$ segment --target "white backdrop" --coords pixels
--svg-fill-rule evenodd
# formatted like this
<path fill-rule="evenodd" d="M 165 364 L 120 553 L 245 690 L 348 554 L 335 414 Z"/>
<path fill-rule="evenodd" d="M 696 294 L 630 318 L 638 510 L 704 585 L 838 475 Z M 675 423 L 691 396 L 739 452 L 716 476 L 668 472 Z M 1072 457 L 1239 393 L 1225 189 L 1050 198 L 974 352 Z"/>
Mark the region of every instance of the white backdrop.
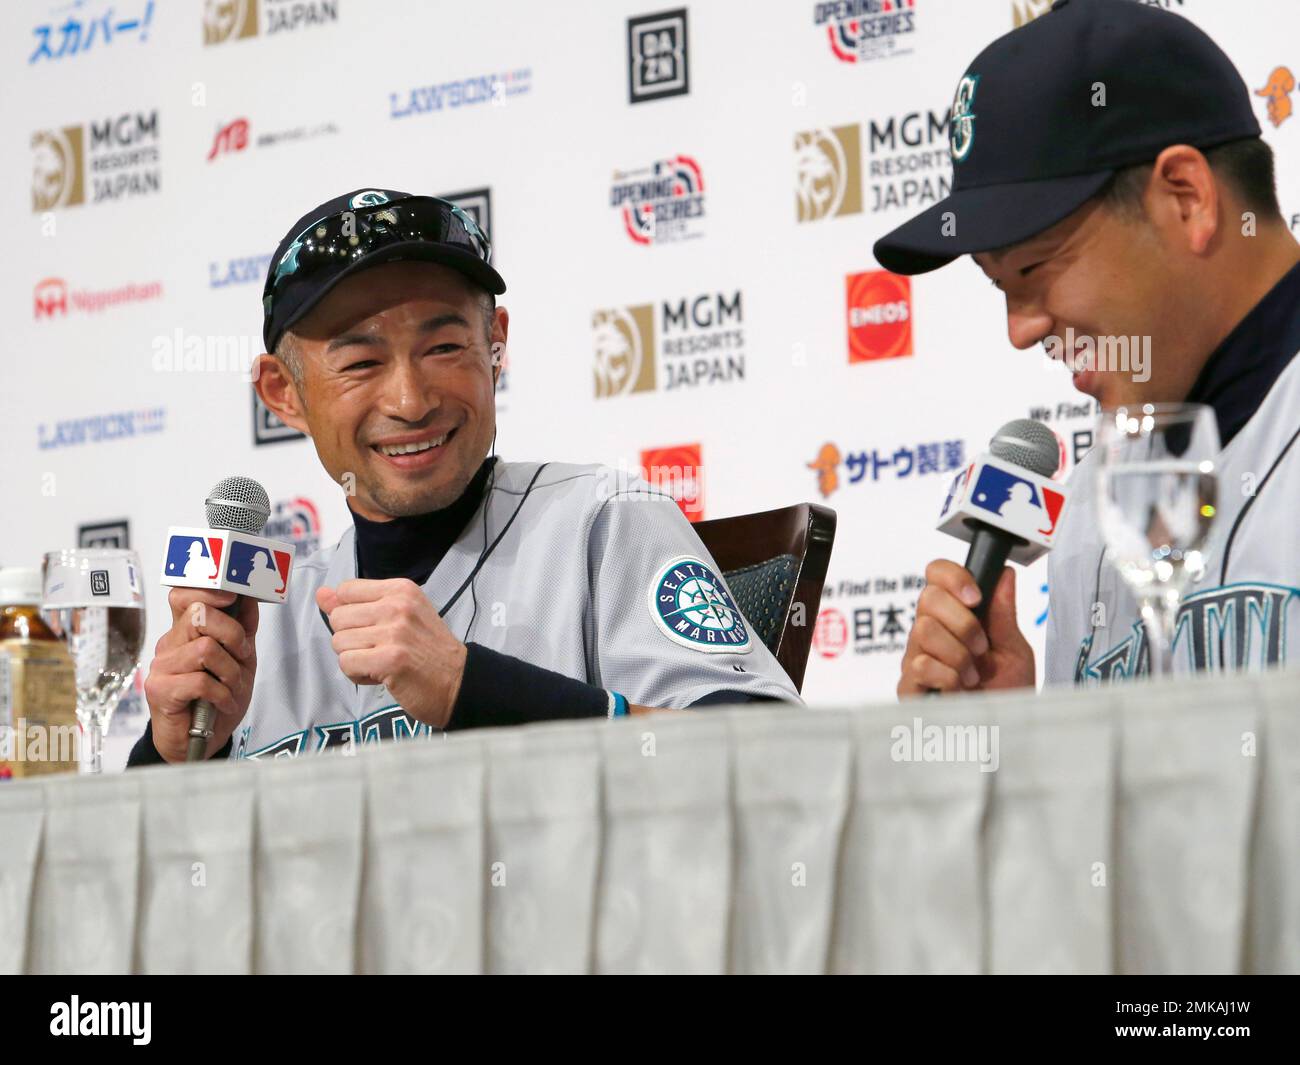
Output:
<path fill-rule="evenodd" d="M 5 321 L 10 323 L 0 366 L 0 565 L 37 564 L 42 551 L 77 543 L 80 528 L 128 521 L 130 544 L 155 573 L 167 525 L 202 522 L 201 500 L 210 484 L 233 472 L 261 480 L 284 524 L 277 532 L 336 541 L 349 517 L 339 488 L 329 482 L 307 441 L 255 444 L 251 385 L 241 369 L 260 350 L 260 286 L 269 254 L 289 224 L 316 203 L 356 186 L 450 195 L 484 190 L 512 320 L 498 451 L 505 456 L 641 466 L 643 451 L 697 445 L 705 518 L 807 501 L 822 501 L 840 514 L 806 698 L 820 704 L 883 697 L 892 691 L 925 562 L 961 550 L 931 530 L 953 465 L 978 452 L 1002 421 L 1045 412 L 1069 453 L 1092 411 L 1040 352 L 1016 352 L 1007 344 L 1002 301 L 968 260 L 900 287 L 875 271 L 871 242 L 942 193 L 950 173 L 943 124 L 957 78 L 976 52 L 1020 18 L 1049 6 L 1012 0 L 863 0 L 841 25 L 811 0 L 764 4 L 695 0 L 682 8 L 619 2 L 399 3 L 398 0 L 86 1 L 1 6 L 6 254 L 0 256 Z M 1170 0 L 1233 57 L 1252 91 L 1278 84 L 1272 113 L 1290 112 L 1285 75 L 1300 16 L 1290 0 Z M 648 242 L 638 216 L 612 204 L 616 189 L 652 174 L 657 161 L 672 175 L 668 198 L 695 213 L 668 223 L 667 207 Z M 650 44 L 684 45 L 685 73 L 671 61 L 635 65 L 673 93 L 630 101 L 629 29 L 654 27 Z M 597 336 L 647 345 L 631 394 L 597 395 Z M 1264 134 L 1279 154 L 1280 196 L 1289 219 L 1296 206 L 1300 120 L 1270 121 L 1268 97 L 1256 98 Z M 1045 566 L 1020 575 L 1021 625 L 1040 648 L 1046 607 Z M 683 385 L 668 347 L 685 341 L 724 355 L 716 376 Z M 144 722 L 137 692 L 115 726 L 117 762 Z M 163 588 L 153 586 L 147 657 L 169 618 Z M 681 330 L 669 319 L 683 299 L 697 321 Z M 818 457 L 838 482 L 819 492 Z"/>

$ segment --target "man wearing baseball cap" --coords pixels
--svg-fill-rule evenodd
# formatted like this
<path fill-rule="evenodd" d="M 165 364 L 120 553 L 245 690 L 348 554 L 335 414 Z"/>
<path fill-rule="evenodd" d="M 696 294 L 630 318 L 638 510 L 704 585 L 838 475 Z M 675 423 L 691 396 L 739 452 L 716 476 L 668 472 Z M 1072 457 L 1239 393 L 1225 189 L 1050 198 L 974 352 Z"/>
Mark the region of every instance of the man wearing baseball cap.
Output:
<path fill-rule="evenodd" d="M 1205 551 L 1209 565 L 1184 598 L 1174 646 L 1174 669 L 1257 669 L 1285 664 L 1288 632 L 1300 633 L 1300 538 L 1293 529 L 1300 496 L 1300 305 L 1300 251 L 1277 206 L 1271 150 L 1261 139 L 1249 92 L 1230 60 L 1205 33 L 1184 17 L 1128 0 L 1058 0 L 1047 14 L 995 41 L 975 58 L 958 82 L 951 114 L 952 194 L 876 242 L 874 255 L 889 271 L 918 275 L 968 254 L 1005 297 L 1010 341 L 1021 350 L 1042 344 L 1065 361 L 1076 386 L 1106 410 L 1152 403 L 1202 403 L 1213 408 L 1221 439 L 1218 510 Z M 1091 494 L 1096 460 L 1090 453 L 1072 474 L 1070 511 L 1050 557 L 1046 679 L 1050 683 L 1110 680 L 1148 673 L 1147 646 L 1133 597 L 1106 561 Z M 981 595 L 969 572 L 952 561 L 931 562 L 902 664 L 898 694 L 1028 686 L 1035 682 L 1034 656 L 1016 624 L 1014 574 L 1004 572 L 982 626 L 972 611 Z M 1140 373 L 1090 363 L 1076 338 L 1150 337 L 1150 365 Z"/>
<path fill-rule="evenodd" d="M 362 189 L 335 198 L 305 214 L 291 227 L 272 258 L 263 294 L 265 354 L 259 359 L 256 388 L 270 411 L 311 438 L 322 465 L 345 492 L 354 523 L 338 542 L 297 564 L 285 604 L 259 616 L 256 600 L 242 597 L 236 618 L 221 612 L 235 598 L 229 593 L 176 588 L 169 595 L 174 624 L 159 642 L 145 687 L 152 720 L 128 764 L 184 760 L 193 699 L 205 698 L 220 712 L 207 752 L 234 758 L 279 757 L 446 730 L 767 699 L 799 701 L 791 681 L 746 622 L 710 556 L 673 500 L 606 467 L 499 460 L 495 455 L 495 391 L 507 338 L 509 314 L 494 302 L 506 285 L 492 265 L 489 240 L 470 216 L 449 201 L 382 189 Z"/>

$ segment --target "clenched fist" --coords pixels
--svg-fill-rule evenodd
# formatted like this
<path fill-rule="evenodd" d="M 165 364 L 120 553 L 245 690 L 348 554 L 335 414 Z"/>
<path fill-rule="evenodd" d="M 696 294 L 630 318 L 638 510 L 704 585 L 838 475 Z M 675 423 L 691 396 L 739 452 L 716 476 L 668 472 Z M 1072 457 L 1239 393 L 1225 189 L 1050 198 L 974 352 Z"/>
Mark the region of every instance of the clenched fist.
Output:
<path fill-rule="evenodd" d="M 259 618 L 257 600 L 242 596 L 236 617 L 222 612 L 237 599 L 233 592 L 176 588 L 170 589 L 168 600 L 173 616 L 173 626 L 159 639 L 144 688 L 150 711 L 154 746 L 167 762 L 185 762 L 192 701 L 203 698 L 217 709 L 213 735 L 208 744 L 209 758 L 223 747 L 249 708 L 256 669 L 255 635 Z"/>
<path fill-rule="evenodd" d="M 457 640 L 419 586 L 407 578 L 383 580 L 351 579 L 333 588 L 323 587 L 316 592 L 316 603 L 327 616 L 334 632 L 332 646 L 344 674 L 356 684 L 383 684 L 406 712 L 434 729 L 446 727 L 459 693 L 467 653 L 465 645 Z"/>
<path fill-rule="evenodd" d="M 980 603 L 981 593 L 971 573 L 954 561 L 936 559 L 926 569 L 927 584 L 918 600 L 916 618 L 907 642 L 897 692 L 902 697 L 937 691 L 987 690 L 1034 686 L 1035 670 L 1033 651 L 1017 626 L 1015 610 L 1015 573 L 1009 566 L 1002 573 L 982 626 L 972 609 Z"/>

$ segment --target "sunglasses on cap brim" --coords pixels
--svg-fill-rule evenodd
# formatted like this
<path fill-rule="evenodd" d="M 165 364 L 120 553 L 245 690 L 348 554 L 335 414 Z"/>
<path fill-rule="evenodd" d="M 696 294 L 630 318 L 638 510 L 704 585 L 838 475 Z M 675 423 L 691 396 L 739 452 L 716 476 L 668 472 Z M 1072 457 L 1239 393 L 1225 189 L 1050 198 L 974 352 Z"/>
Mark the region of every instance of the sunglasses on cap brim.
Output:
<path fill-rule="evenodd" d="M 433 197 L 422 197 L 341 211 L 312 223 L 296 237 L 274 267 L 264 289 L 263 302 L 264 313 L 269 316 L 275 300 L 288 284 L 303 281 L 326 270 L 332 273 L 385 247 L 408 243 L 425 243 L 443 248 L 459 249 L 473 256 L 487 266 L 491 266 L 491 245 L 489 239 L 469 214 L 455 204 Z"/>

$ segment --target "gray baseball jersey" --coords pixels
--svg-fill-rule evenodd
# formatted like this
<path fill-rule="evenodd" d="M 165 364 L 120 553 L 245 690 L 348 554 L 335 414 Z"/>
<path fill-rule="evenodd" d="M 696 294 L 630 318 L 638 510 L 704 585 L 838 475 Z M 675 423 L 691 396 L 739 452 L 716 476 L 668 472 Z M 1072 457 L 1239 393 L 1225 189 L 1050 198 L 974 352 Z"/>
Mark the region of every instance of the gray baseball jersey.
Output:
<path fill-rule="evenodd" d="M 625 696 L 631 703 L 664 708 L 683 708 L 723 690 L 798 702 L 797 691 L 775 659 L 749 628 L 707 551 L 673 500 L 640 482 L 629 482 L 605 466 L 497 462 L 483 503 L 422 588 L 439 610 L 465 586 L 444 619 L 457 637 Z M 382 686 L 356 686 L 341 671 L 314 593 L 357 576 L 353 528 L 337 542 L 297 564 L 284 605 L 262 606 L 257 641 L 258 667 L 249 713 L 236 731 L 231 758 L 293 756 L 338 745 L 429 735 L 430 730 L 407 715 Z M 479 567 L 481 556 L 505 529 L 505 534 Z"/>
<path fill-rule="evenodd" d="M 1300 627 L 1300 536 L 1296 532 L 1300 495 L 1300 360 L 1295 357 L 1274 383 L 1256 412 L 1223 450 L 1218 462 L 1216 512 L 1203 553 L 1207 563 L 1202 577 L 1188 588 L 1178 617 L 1173 648 L 1175 672 L 1255 670 L 1286 665 L 1288 634 Z M 1148 650 L 1134 597 L 1109 561 L 1104 561 L 1095 505 L 1096 450 L 1088 454 L 1071 475 L 1070 513 L 1049 559 L 1049 604 L 1045 672 L 1046 683 L 1085 683 L 1121 679 L 1149 673 Z"/>

